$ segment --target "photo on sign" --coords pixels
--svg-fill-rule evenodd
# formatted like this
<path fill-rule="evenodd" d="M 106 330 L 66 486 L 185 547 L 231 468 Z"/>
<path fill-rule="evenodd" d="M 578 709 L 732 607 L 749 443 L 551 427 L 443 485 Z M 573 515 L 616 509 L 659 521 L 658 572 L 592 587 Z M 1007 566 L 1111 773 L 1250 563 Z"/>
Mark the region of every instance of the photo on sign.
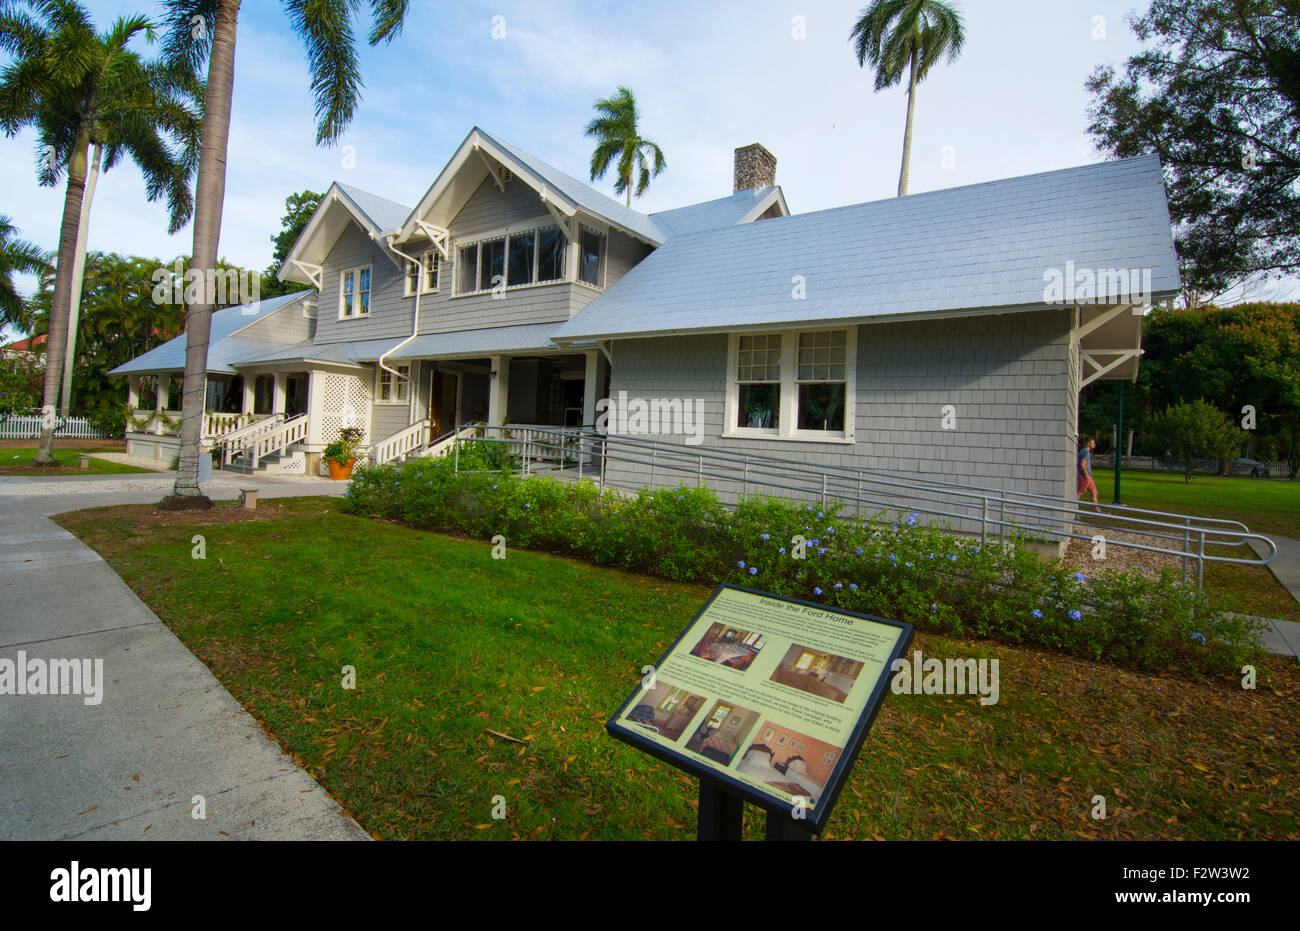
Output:
<path fill-rule="evenodd" d="M 721 623 L 715 623 L 710 626 L 704 635 L 691 651 L 691 655 L 742 671 L 748 669 L 767 641 L 760 633 L 737 629 Z"/>
<path fill-rule="evenodd" d="M 625 717 L 628 721 L 675 742 L 706 700 L 703 696 L 692 693 L 659 679 L 655 687 L 646 691 Z"/>
<path fill-rule="evenodd" d="M 759 713 L 739 706 L 729 701 L 719 700 L 712 707 L 701 724 L 686 744 L 687 749 L 723 766 L 730 765 L 741 745 L 760 717 Z"/>
<path fill-rule="evenodd" d="M 862 662 L 799 644 L 792 644 L 770 677 L 771 681 L 844 704 L 864 665 Z"/>
<path fill-rule="evenodd" d="M 807 798 L 813 807 L 822 794 L 836 763 L 843 752 L 843 748 L 810 737 L 770 720 L 765 720 L 755 733 L 753 741 L 746 749 L 737 768 L 738 773 L 764 782 L 788 794 Z"/>

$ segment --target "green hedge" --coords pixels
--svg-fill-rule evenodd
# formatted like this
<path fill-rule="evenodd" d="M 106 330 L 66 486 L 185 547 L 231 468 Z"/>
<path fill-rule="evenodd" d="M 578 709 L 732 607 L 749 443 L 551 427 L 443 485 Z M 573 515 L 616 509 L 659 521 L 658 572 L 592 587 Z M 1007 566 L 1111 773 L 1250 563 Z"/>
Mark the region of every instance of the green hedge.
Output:
<path fill-rule="evenodd" d="M 1089 578 L 1044 561 L 1020 538 L 984 546 L 910 515 L 901 521 L 845 516 L 832 506 L 803 505 L 767 498 L 750 498 L 728 511 L 709 488 L 642 489 L 635 497 L 600 490 L 591 482 L 569 483 L 541 477 L 521 479 L 505 471 L 455 475 L 450 460 L 418 460 L 406 465 L 357 469 L 347 492 L 346 507 L 354 513 L 396 520 L 416 528 L 461 534 L 487 541 L 500 533 L 510 546 L 547 551 L 672 580 L 715 585 L 723 581 L 913 623 L 917 628 L 959 637 L 980 637 L 1050 648 L 1078 656 L 1152 669 L 1237 674 L 1242 664 L 1262 658 L 1249 622 L 1221 611 L 1204 592 L 1177 585 L 1173 572 L 1156 582 L 1131 573 L 1103 571 Z M 795 558 L 794 537 L 806 540 L 804 559 Z"/>

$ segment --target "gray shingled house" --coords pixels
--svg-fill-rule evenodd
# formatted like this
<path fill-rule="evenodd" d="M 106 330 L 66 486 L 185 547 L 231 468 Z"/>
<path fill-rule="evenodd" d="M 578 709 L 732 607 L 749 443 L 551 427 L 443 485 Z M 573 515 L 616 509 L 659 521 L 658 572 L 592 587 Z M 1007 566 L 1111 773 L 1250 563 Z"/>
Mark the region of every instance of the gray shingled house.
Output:
<path fill-rule="evenodd" d="M 1175 295 L 1179 281 L 1160 165 L 1148 156 L 792 216 L 775 181 L 776 159 L 759 145 L 737 149 L 734 191 L 711 201 L 649 215 L 633 210 L 476 127 L 413 209 L 339 183 L 332 186 L 283 265 L 279 277 L 312 286 L 294 299 L 223 311 L 214 318 L 209 406 L 216 416 L 207 434 L 225 458 L 257 468 L 316 471 L 321 449 L 348 423 L 363 427 L 375 461 L 437 453 L 457 430 L 473 423 L 558 428 L 629 423 L 609 418 L 605 399 L 687 401 L 699 419 L 693 436 L 671 428 L 647 439 L 801 463 L 953 479 L 1012 491 L 1072 498 L 1079 389 L 1097 378 L 1136 378 L 1143 307 Z M 178 374 L 183 338 L 119 367 L 140 398 L 140 377 Z M 648 482 L 646 469 L 626 464 L 610 480 Z M 169 431 L 130 429 L 128 441 L 157 444 Z"/>

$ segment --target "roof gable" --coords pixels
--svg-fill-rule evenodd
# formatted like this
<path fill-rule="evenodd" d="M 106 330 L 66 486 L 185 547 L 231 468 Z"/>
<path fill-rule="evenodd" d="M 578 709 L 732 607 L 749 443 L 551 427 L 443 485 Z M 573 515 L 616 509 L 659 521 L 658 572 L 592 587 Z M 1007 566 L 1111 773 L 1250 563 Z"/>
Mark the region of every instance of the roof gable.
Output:
<path fill-rule="evenodd" d="M 281 280 L 291 280 L 319 287 L 320 282 L 314 279 L 311 270 L 321 265 L 348 224 L 353 223 L 374 239 L 399 228 L 410 213 L 409 208 L 353 186 L 334 182 L 322 197 L 317 208 L 290 250 L 276 276 Z"/>

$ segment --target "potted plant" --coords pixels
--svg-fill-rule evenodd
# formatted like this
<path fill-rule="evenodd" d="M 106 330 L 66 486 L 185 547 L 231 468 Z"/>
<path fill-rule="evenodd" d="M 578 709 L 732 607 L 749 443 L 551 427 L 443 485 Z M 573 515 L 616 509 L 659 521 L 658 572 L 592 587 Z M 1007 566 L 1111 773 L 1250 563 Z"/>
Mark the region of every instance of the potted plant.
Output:
<path fill-rule="evenodd" d="M 365 433 L 360 427 L 346 427 L 341 430 L 339 439 L 327 445 L 322 454 L 328 465 L 330 478 L 334 480 L 344 480 L 349 478 L 356 460 L 356 451 Z"/>

